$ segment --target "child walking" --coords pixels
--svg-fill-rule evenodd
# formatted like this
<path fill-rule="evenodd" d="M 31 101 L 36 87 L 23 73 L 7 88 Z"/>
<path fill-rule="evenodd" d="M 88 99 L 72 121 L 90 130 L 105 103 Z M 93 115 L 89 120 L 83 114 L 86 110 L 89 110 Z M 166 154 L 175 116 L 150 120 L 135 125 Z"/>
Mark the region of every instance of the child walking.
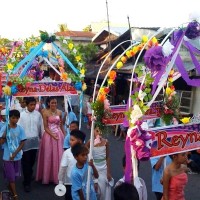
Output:
<path fill-rule="evenodd" d="M 99 176 L 97 171 L 94 165 L 92 160 L 89 161 L 91 162 L 87 162 L 88 154 L 89 152 L 87 147 L 83 145 L 79 144 L 76 144 L 72 149 L 72 153 L 75 158 L 77 162 L 76 164 L 73 168 L 71 173 L 72 187 L 72 196 L 73 200 L 86 200 L 86 195 L 89 195 L 90 198 L 88 199 L 93 200 L 97 200 L 96 195 L 94 187 L 94 183 L 92 179 L 92 175 L 91 173 L 90 188 L 90 194 L 86 194 L 87 180 L 88 170 L 88 166 L 89 164 L 92 168 L 93 174 L 95 179 L 97 179 Z"/>
<path fill-rule="evenodd" d="M 99 174 L 98 183 L 98 185 L 100 189 L 98 192 L 100 195 L 100 200 L 111 200 L 111 187 L 109 183 L 112 179 L 110 167 L 109 147 L 109 143 L 108 140 L 103 138 L 100 129 L 97 127 L 95 127 L 94 132 L 94 143 L 93 154 L 94 164 Z M 87 147 L 89 147 L 90 143 L 90 141 L 87 142 Z"/>
<path fill-rule="evenodd" d="M 8 181 L 9 184 L 8 187 L 13 196 L 13 199 L 17 200 L 18 198 L 15 185 L 16 178 L 20 176 L 20 173 L 21 169 L 20 164 L 22 156 L 22 149 L 24 145 L 24 140 L 25 142 L 26 138 L 24 130 L 21 126 L 17 125 L 17 123 L 20 117 L 20 112 L 17 110 L 13 110 L 9 111 L 9 124 L 8 126 L 6 125 L 1 129 L 0 134 L 0 144 L 3 144 L 3 152 L 4 150 L 3 157 L 3 168 L 5 177 Z"/>
<path fill-rule="evenodd" d="M 83 144 L 84 141 L 86 136 L 82 131 L 76 130 L 72 130 L 70 134 L 70 145 L 71 147 L 69 149 L 65 150 L 62 156 L 58 177 L 59 181 L 60 184 L 64 184 L 66 187 L 65 199 L 68 200 L 72 200 L 71 191 L 72 182 L 70 176 L 71 178 L 71 173 L 72 169 L 75 165 L 76 164 L 76 160 L 72 154 L 71 148 L 72 148 L 77 144 Z"/>
<path fill-rule="evenodd" d="M 164 171 L 163 182 L 163 196 L 162 200 L 185 200 L 184 193 L 184 189 L 187 183 L 188 179 L 186 172 L 187 172 L 187 168 L 185 164 L 186 164 L 187 160 L 187 154 L 184 152 L 182 153 L 175 154 L 170 156 L 172 160 L 172 163 L 168 166 L 166 167 Z"/>

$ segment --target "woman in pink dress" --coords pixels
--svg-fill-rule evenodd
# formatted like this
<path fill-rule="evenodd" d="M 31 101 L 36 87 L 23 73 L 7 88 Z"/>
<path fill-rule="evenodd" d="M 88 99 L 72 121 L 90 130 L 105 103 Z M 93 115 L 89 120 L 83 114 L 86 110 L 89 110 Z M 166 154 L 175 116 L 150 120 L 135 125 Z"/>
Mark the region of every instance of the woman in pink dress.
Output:
<path fill-rule="evenodd" d="M 163 178 L 163 196 L 162 200 L 185 200 L 184 193 L 184 189 L 187 183 L 188 179 L 186 172 L 187 172 L 187 168 L 185 164 L 186 164 L 187 160 L 187 153 L 183 153 L 185 152 L 181 153 L 175 154 L 169 157 L 173 158 L 172 159 L 172 163 L 165 168 Z"/>
<path fill-rule="evenodd" d="M 37 169 L 36 177 L 36 181 L 40 181 L 41 180 L 43 184 L 47 184 L 50 182 L 52 182 L 56 184 L 58 183 L 58 174 L 60 161 L 62 156 L 63 152 L 64 130 L 62 120 L 62 113 L 61 111 L 57 109 L 57 101 L 55 97 L 48 97 L 47 100 L 47 105 L 48 109 L 46 109 L 43 113 L 43 117 L 44 129 L 45 131 L 42 137 L 39 150 Z"/>

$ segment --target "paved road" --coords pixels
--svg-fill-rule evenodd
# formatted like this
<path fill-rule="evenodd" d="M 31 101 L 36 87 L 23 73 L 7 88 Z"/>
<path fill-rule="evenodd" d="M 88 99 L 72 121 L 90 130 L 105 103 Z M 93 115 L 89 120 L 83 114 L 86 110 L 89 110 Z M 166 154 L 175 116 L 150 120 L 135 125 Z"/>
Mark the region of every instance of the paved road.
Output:
<path fill-rule="evenodd" d="M 43 185 L 41 183 L 33 181 L 32 185 L 32 189 L 31 193 L 26 193 L 23 191 L 22 182 L 22 178 L 20 178 L 17 182 L 17 190 L 19 194 L 20 200 L 60 200 L 58 199 L 62 200 L 65 198 L 61 197 L 57 197 L 54 192 L 54 190 L 55 184 Z M 113 178 L 114 178 L 116 182 L 118 179 L 122 177 L 123 173 L 122 168 L 122 162 L 121 162 L 124 152 L 124 142 L 122 141 L 117 141 L 115 136 L 112 134 L 110 134 L 106 137 L 108 137 L 110 144 L 110 148 L 111 166 Z M 189 182 L 186 188 L 186 200 L 200 200 L 200 175 L 189 175 Z M 151 191 L 151 169 L 149 161 L 145 161 L 147 162 L 142 162 L 140 165 L 139 176 L 143 178 L 145 180 L 148 192 L 148 200 L 155 200 L 154 194 Z M 0 158 L 0 190 L 6 189 L 6 184 L 3 178 L 2 169 L 2 161 Z M 82 129 L 86 132 L 88 132 L 87 134 L 87 138 L 89 137 L 89 133 L 87 129 L 86 130 L 85 125 L 84 125 Z M 0 156 L 2 159 L 2 153 L 1 151 Z"/>

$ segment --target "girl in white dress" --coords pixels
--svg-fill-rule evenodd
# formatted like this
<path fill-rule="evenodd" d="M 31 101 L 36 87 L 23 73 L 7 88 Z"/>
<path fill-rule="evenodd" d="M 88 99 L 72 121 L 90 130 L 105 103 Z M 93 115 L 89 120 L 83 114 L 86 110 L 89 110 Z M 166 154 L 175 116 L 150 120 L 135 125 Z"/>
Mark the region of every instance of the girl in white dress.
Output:
<path fill-rule="evenodd" d="M 94 140 L 93 159 L 94 163 L 97 170 L 99 174 L 98 183 L 98 194 L 100 194 L 100 200 L 111 200 L 111 183 L 113 180 L 111 176 L 110 169 L 109 147 L 109 145 L 108 140 L 103 138 L 101 133 L 98 127 L 97 126 L 94 130 Z M 90 143 L 90 141 L 88 141 L 86 145 L 89 147 Z M 97 184 L 95 187 L 97 188 Z"/>

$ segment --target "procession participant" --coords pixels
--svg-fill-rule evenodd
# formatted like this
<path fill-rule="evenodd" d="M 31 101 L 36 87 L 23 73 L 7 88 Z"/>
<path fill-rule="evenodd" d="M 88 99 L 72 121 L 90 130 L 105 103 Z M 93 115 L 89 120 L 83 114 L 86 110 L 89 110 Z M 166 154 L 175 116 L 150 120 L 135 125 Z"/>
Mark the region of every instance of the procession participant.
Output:
<path fill-rule="evenodd" d="M 98 185 L 100 189 L 100 200 L 105 200 L 103 199 L 110 200 L 111 200 L 111 187 L 109 183 L 112 179 L 111 173 L 110 170 L 110 165 L 109 148 L 109 144 L 108 140 L 103 138 L 100 129 L 97 127 L 95 127 L 94 132 L 94 145 L 93 154 L 94 164 L 99 174 L 98 183 Z M 89 140 L 86 145 L 87 146 L 89 147 L 90 145 L 90 140 Z"/>
<path fill-rule="evenodd" d="M 4 110 L 1 110 L 1 116 L 0 127 L 0 131 L 1 129 L 5 124 L 6 120 L 6 109 L 2 109 Z"/>
<path fill-rule="evenodd" d="M 75 166 L 73 168 L 71 173 L 72 189 L 71 187 L 72 193 L 72 199 L 75 200 L 84 200 L 86 199 L 86 195 L 89 195 L 89 199 L 92 200 L 96 200 L 96 193 L 94 187 L 94 183 L 92 178 L 92 174 L 96 180 L 97 178 L 98 180 L 98 173 L 92 160 L 91 160 L 88 162 L 87 160 L 89 151 L 87 147 L 85 145 L 81 144 L 77 144 L 71 149 L 72 153 L 77 162 Z M 92 168 L 91 172 L 90 187 L 90 194 L 86 194 L 87 178 L 89 164 Z"/>
<path fill-rule="evenodd" d="M 1 129 L 0 134 L 0 144 L 3 144 L 3 152 L 4 150 L 3 157 L 3 165 L 4 175 L 9 184 L 8 187 L 13 196 L 13 199 L 16 200 L 18 199 L 15 182 L 18 176 L 19 178 L 21 169 L 20 164 L 22 156 L 22 149 L 24 145 L 26 138 L 24 130 L 21 126 L 17 125 L 17 123 L 20 117 L 20 112 L 17 110 L 10 110 L 9 113 L 9 123 L 8 127 L 5 123 L 5 126 Z M 10 137 L 7 136 L 8 132 L 10 133 Z"/>
<path fill-rule="evenodd" d="M 27 97 L 26 100 L 26 104 L 27 106 L 25 111 L 21 113 L 21 116 L 18 123 L 20 125 L 24 128 L 27 139 L 23 148 L 22 165 L 23 174 L 24 178 L 23 183 L 25 192 L 30 192 L 31 190 L 31 181 L 33 174 L 33 167 L 35 162 L 37 151 L 39 147 L 39 138 L 40 136 L 41 138 L 43 122 L 42 124 L 42 118 L 41 114 L 37 111 L 35 110 L 36 104 L 36 99 L 33 97 Z"/>
<path fill-rule="evenodd" d="M 157 200 L 161 200 L 161 199 L 163 195 L 163 185 L 161 184 L 161 180 L 163 176 L 164 168 L 171 163 L 171 160 L 169 156 L 165 156 L 161 157 L 153 158 L 150 159 L 152 170 L 152 190 L 155 194 Z"/>
<path fill-rule="evenodd" d="M 187 166 L 185 165 L 187 162 L 187 153 L 183 152 L 182 153 L 178 153 L 170 156 L 171 160 L 172 158 L 172 163 L 166 167 L 164 171 L 163 182 L 163 196 L 162 200 L 185 200 L 184 193 L 184 189 L 187 183 L 188 179 L 186 172 L 188 171 Z"/>
<path fill-rule="evenodd" d="M 63 142 L 65 133 L 64 131 L 62 119 L 62 113 L 61 111 L 57 109 L 57 102 L 56 97 L 47 97 L 47 108 L 43 113 L 42 117 L 43 117 L 44 128 L 45 132 L 43 134 L 40 145 L 38 157 L 37 171 L 36 176 L 36 180 L 39 181 L 41 180 L 43 184 L 47 184 L 51 182 L 55 183 L 56 185 L 58 182 L 58 176 L 59 166 L 63 152 Z"/>
<path fill-rule="evenodd" d="M 71 148 L 77 144 L 83 144 L 85 140 L 85 134 L 81 131 L 77 129 L 76 130 L 72 130 L 70 134 L 70 148 L 64 151 L 61 161 L 60 166 L 58 177 L 59 181 L 60 184 L 64 184 L 66 187 L 65 199 L 68 200 L 72 200 L 71 191 L 71 187 L 72 183 L 71 178 L 71 171 L 75 164 L 76 164 L 76 160 L 73 156 L 71 150 Z"/>

